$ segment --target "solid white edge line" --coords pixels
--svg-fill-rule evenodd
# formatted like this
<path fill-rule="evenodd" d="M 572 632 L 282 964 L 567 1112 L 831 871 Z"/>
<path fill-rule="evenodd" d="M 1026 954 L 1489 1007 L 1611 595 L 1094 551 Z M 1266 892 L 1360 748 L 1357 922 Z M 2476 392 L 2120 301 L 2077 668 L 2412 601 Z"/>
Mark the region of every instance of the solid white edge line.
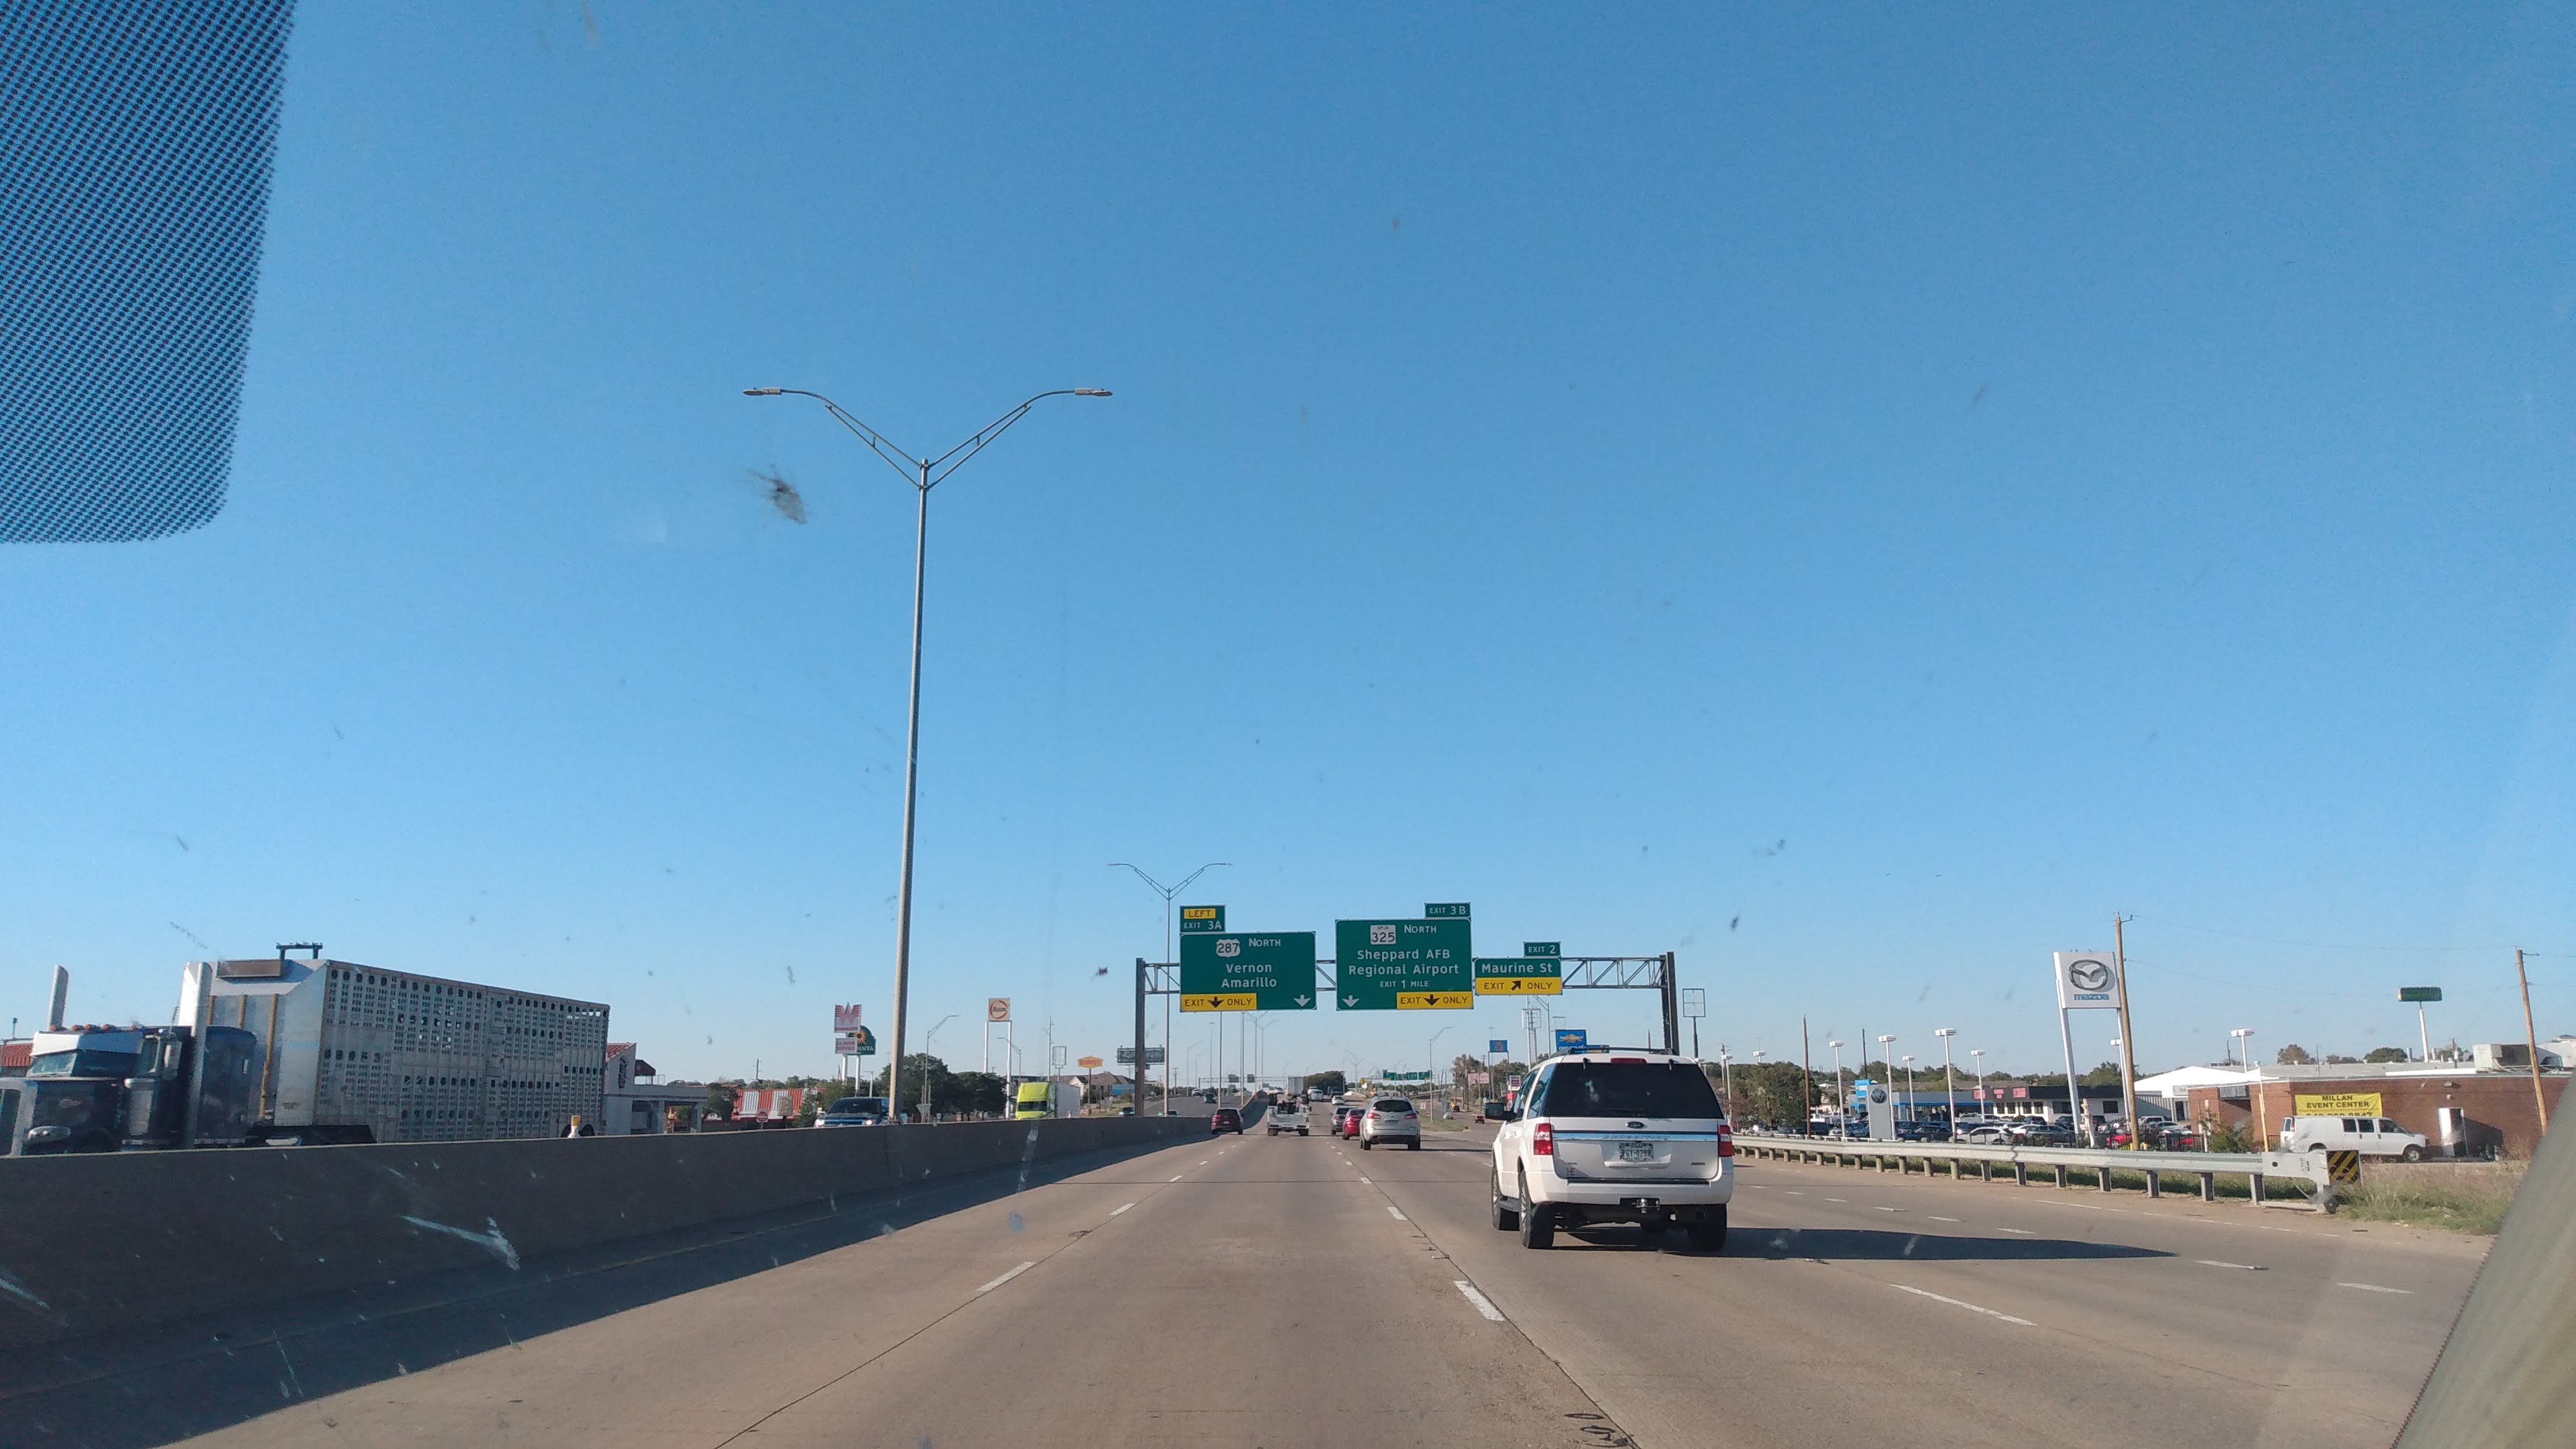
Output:
<path fill-rule="evenodd" d="M 1507 1322 L 1504 1314 L 1470 1282 L 1465 1280 L 1453 1280 L 1455 1286 L 1467 1299 L 1480 1315 L 1490 1322 Z"/>
<path fill-rule="evenodd" d="M 1132 1202 L 1121 1205 L 1108 1215 L 1113 1218 L 1126 1212 L 1136 1205 Z"/>
<path fill-rule="evenodd" d="M 2378 1285 L 2356 1282 L 2339 1282 L 2335 1285 L 2366 1291 L 2412 1296 L 2413 1290 L 2408 1290 Z"/>
<path fill-rule="evenodd" d="M 2239 1269 L 2251 1271 L 2263 1271 L 2261 1266 L 2217 1260 L 2194 1260 L 2197 1265 L 2228 1269 Z"/>
<path fill-rule="evenodd" d="M 1035 1265 L 1033 1261 L 1022 1263 L 976 1289 L 975 1292 L 980 1295 L 1005 1284 Z"/>
<path fill-rule="evenodd" d="M 1400 1221 L 1406 1220 L 1405 1215 L 1392 1204 L 1388 1204 L 1387 1209 L 1393 1217 Z"/>
<path fill-rule="evenodd" d="M 2019 1326 L 2036 1327 L 2032 1321 L 1907 1285 L 1899 1284 L 1889 1284 L 1900 1290 L 2005 1321 Z"/>
<path fill-rule="evenodd" d="M 2028 1230 L 2010 1227 L 2000 1227 L 1998 1231 L 2011 1234 L 2031 1236 L 2037 1235 L 2034 1230 Z"/>

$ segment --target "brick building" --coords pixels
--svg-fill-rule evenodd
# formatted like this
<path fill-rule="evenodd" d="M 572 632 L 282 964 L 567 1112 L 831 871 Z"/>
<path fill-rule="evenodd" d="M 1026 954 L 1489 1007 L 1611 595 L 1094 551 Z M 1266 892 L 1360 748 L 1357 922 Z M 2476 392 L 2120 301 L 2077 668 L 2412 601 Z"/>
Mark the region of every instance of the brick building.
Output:
<path fill-rule="evenodd" d="M 2240 1126 L 2258 1118 L 2268 1133 L 2276 1138 L 2282 1118 L 2297 1115 L 2296 1098 L 2321 1096 L 2358 1099 L 2358 1103 L 2311 1115 L 2366 1115 L 2360 1108 L 2374 1097 L 2380 1105 L 2371 1115 L 2388 1117 L 2406 1130 L 2424 1134 L 2438 1155 L 2446 1149 L 2438 1108 L 2460 1108 L 2466 1118 L 2455 1151 L 2482 1156 L 2499 1149 L 2508 1156 L 2527 1157 L 2537 1149 L 2542 1129 L 2529 1071 L 2481 1071 L 2466 1063 L 2456 1065 L 2405 1063 L 2380 1067 L 2345 1065 L 2266 1066 L 2256 1082 L 2192 1087 L 2188 1096 L 2187 1120 Z M 2569 1074 L 2563 1071 L 2543 1071 L 2540 1089 L 2554 1121 Z"/>

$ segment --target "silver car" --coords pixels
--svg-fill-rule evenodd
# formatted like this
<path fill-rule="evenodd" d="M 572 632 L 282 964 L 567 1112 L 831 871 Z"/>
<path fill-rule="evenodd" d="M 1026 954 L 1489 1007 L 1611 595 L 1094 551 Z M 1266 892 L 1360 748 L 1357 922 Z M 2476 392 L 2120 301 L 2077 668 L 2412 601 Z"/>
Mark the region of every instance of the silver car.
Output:
<path fill-rule="evenodd" d="M 1372 1100 L 1363 1113 L 1358 1139 L 1364 1150 L 1380 1143 L 1400 1143 L 1412 1151 L 1421 1148 L 1421 1129 L 1414 1103 L 1407 1099 L 1392 1097 L 1380 1097 Z"/>

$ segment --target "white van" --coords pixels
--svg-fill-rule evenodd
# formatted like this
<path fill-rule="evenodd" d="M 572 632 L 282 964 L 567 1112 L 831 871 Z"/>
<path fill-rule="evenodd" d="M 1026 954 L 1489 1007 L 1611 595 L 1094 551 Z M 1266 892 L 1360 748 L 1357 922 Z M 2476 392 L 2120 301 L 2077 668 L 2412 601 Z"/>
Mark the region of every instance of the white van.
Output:
<path fill-rule="evenodd" d="M 2421 1161 L 2428 1153 L 2428 1139 L 2423 1135 L 2406 1131 L 2385 1117 L 2290 1117 L 2280 1119 L 2280 1140 L 2286 1150 L 2351 1150 L 2370 1156 L 2393 1157 L 2409 1162 Z"/>

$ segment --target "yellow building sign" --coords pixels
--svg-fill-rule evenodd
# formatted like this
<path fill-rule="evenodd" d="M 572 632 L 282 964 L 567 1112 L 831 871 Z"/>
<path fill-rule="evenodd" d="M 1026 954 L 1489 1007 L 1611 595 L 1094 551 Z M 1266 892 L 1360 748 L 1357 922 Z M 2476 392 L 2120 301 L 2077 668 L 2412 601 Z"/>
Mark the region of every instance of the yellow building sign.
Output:
<path fill-rule="evenodd" d="M 2294 1114 L 2301 1117 L 2351 1116 L 2356 1117 L 2378 1117 L 2383 1115 L 2382 1093 L 2293 1094 Z"/>

